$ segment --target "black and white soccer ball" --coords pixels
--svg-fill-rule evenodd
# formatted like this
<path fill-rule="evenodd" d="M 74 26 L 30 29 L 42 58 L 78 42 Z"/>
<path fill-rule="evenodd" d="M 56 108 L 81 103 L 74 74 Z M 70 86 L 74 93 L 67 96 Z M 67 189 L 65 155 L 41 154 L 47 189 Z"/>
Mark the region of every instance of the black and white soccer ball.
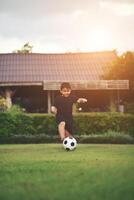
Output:
<path fill-rule="evenodd" d="M 69 150 L 73 150 L 76 149 L 77 143 L 76 139 L 73 137 L 66 137 L 63 141 L 63 146 L 65 149 L 69 151 Z"/>

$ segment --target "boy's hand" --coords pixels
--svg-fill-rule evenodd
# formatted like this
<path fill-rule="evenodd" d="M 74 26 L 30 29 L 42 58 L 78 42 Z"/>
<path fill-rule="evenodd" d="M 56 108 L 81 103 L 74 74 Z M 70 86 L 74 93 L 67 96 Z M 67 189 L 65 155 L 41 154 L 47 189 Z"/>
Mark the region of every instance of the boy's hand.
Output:
<path fill-rule="evenodd" d="M 87 99 L 85 98 L 80 98 L 76 101 L 79 103 L 86 103 L 87 101 Z"/>
<path fill-rule="evenodd" d="M 51 112 L 55 114 L 57 113 L 57 108 L 53 106 L 51 108 Z"/>
<path fill-rule="evenodd" d="M 86 103 L 88 101 L 86 100 L 88 99 L 84 98 L 82 99 L 83 103 Z"/>

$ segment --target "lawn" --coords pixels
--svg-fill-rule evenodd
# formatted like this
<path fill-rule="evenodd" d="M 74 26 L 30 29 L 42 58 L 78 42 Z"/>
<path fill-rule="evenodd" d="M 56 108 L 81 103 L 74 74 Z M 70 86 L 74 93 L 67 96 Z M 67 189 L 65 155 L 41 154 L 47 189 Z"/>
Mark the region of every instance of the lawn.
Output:
<path fill-rule="evenodd" d="M 33 144 L 21 145 L 0 145 L 0 199 L 3 200 L 79 200 L 134 200 L 134 145 L 102 145 L 80 144 L 76 150 L 72 152 L 66 152 L 60 144 Z"/>

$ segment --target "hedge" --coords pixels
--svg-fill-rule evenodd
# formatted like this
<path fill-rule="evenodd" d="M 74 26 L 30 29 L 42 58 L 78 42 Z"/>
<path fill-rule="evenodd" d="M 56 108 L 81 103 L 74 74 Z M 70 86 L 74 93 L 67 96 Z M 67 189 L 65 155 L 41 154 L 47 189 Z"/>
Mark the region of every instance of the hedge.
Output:
<path fill-rule="evenodd" d="M 115 134 L 109 135 L 110 134 L 100 135 L 94 135 L 96 134 L 88 135 L 83 135 L 77 136 L 79 135 L 74 135 L 78 143 L 95 143 L 112 144 L 134 144 L 134 137 L 130 136 L 131 135 L 116 133 L 116 136 Z M 0 144 L 27 144 L 31 143 L 33 144 L 40 143 L 61 143 L 61 142 L 58 135 L 51 136 L 43 134 L 39 135 L 14 135 L 7 137 L 0 137 Z"/>
<path fill-rule="evenodd" d="M 128 135 L 134 136 L 134 115 L 130 114 L 126 114 L 118 113 L 114 112 L 116 113 L 90 113 L 78 115 L 75 115 L 74 120 L 74 129 L 77 134 L 77 135 L 86 134 L 84 135 L 97 134 L 104 134 L 110 130 L 117 132 L 120 132 L 126 134 L 130 134 Z"/>
<path fill-rule="evenodd" d="M 104 134 L 110 130 L 117 132 L 120 132 L 134 137 L 134 115 L 130 114 L 110 113 L 81 113 L 79 114 L 75 114 L 74 117 L 74 134 L 79 136 L 82 135 L 88 135 L 95 134 L 97 135 Z M 50 114 L 51 115 L 45 114 L 29 114 L 21 113 L 13 115 L 11 113 L 5 112 L 0 112 L 0 137 L 7 137 L 15 135 L 46 135 L 53 136 L 57 135 L 57 129 L 54 116 Z"/>

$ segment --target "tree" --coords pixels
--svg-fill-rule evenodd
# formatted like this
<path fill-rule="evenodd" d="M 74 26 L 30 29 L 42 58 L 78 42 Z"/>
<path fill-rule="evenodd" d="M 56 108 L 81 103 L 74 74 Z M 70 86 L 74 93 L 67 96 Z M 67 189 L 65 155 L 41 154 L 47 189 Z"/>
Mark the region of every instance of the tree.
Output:
<path fill-rule="evenodd" d="M 109 68 L 111 69 L 107 72 L 106 73 L 103 78 L 106 79 L 125 80 L 129 80 L 130 88 L 132 90 L 134 90 L 134 53 L 130 52 L 127 52 L 117 58 L 114 62 L 110 64 Z"/>
<path fill-rule="evenodd" d="M 30 45 L 28 41 L 27 43 L 25 43 L 23 47 L 19 50 L 14 50 L 13 53 L 32 53 L 32 48 L 34 47 Z"/>

